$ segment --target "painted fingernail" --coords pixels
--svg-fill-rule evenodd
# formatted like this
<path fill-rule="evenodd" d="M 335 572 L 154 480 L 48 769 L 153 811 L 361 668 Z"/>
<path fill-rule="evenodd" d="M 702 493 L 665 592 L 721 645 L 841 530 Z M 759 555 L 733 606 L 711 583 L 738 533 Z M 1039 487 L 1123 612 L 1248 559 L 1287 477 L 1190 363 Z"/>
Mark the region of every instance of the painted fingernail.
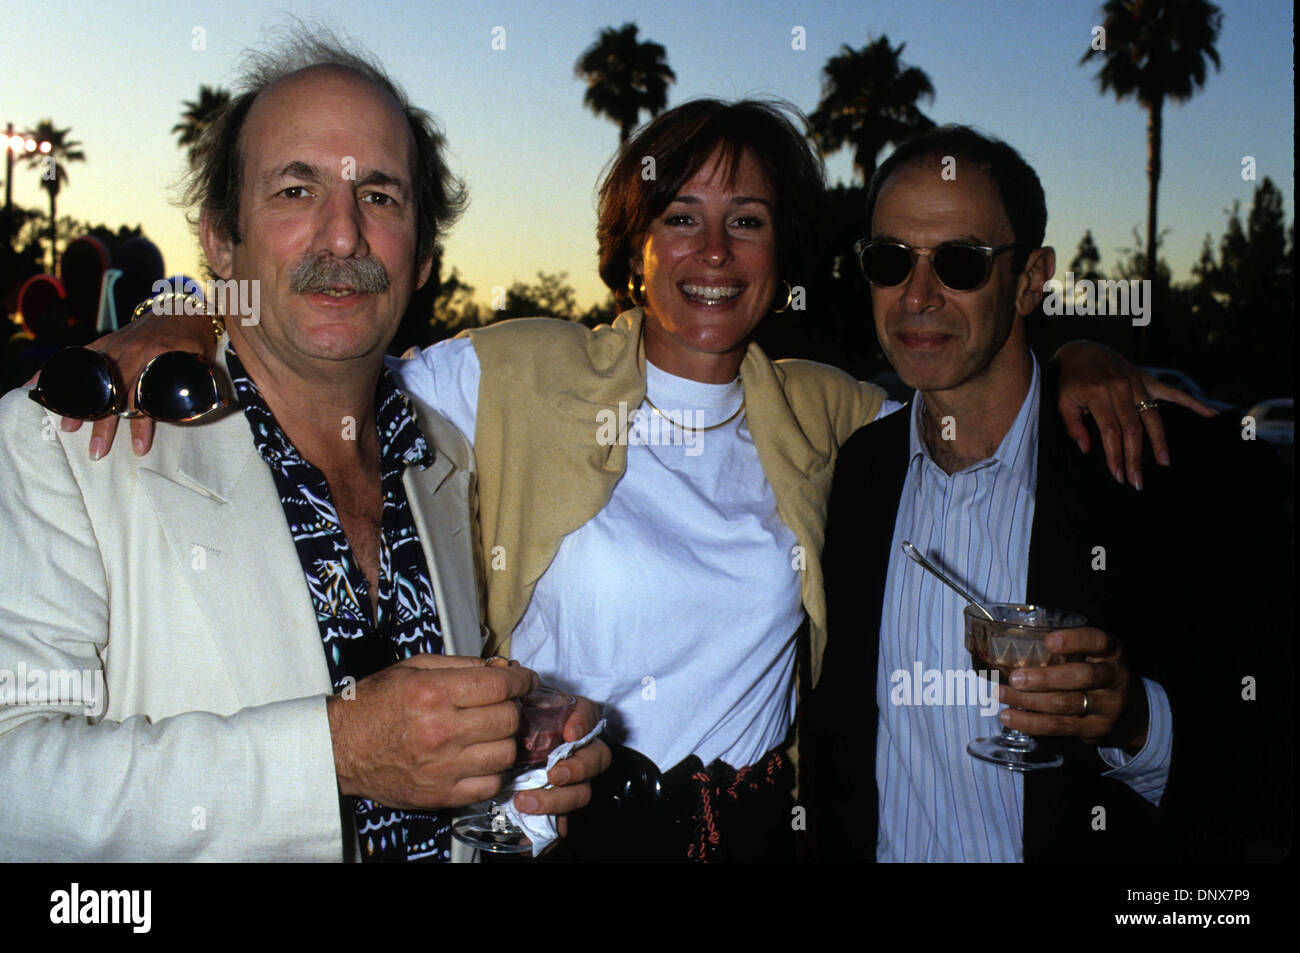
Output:
<path fill-rule="evenodd" d="M 104 440 L 100 437 L 93 437 L 90 442 L 89 447 L 89 453 L 92 460 L 99 460 L 102 456 L 104 452 Z"/>

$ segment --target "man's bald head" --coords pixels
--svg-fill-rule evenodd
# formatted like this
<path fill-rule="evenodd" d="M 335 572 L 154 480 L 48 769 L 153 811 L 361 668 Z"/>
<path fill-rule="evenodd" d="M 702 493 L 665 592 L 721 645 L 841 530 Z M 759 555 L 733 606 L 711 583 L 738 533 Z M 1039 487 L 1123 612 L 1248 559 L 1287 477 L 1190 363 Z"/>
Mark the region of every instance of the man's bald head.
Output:
<path fill-rule="evenodd" d="M 463 185 L 449 170 L 442 156 L 444 140 L 429 114 L 413 106 L 405 94 L 369 56 L 350 51 L 329 32 L 300 32 L 272 50 L 246 53 L 243 71 L 236 83 L 237 95 L 209 126 L 197 148 L 195 166 L 188 183 L 187 198 L 198 214 L 207 213 L 215 231 L 237 243 L 241 241 L 239 215 L 244 173 L 243 132 L 250 111 L 261 94 L 292 76 L 296 82 L 341 71 L 358 76 L 386 94 L 400 110 L 411 133 L 414 160 L 412 174 L 417 213 L 416 258 L 422 260 L 437 251 L 440 237 L 462 213 L 467 202 Z"/>

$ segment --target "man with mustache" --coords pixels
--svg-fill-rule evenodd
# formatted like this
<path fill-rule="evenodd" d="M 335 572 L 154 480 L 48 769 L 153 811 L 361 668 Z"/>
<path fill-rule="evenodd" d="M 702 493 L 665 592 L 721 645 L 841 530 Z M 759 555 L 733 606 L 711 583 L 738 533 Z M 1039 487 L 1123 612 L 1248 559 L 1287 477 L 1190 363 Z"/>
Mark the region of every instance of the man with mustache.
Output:
<path fill-rule="evenodd" d="M 805 711 L 804 736 L 812 781 L 809 819 L 822 858 L 892 861 L 986 861 L 1268 858 L 1289 843 L 1289 558 L 1277 468 L 1261 445 L 1243 442 L 1235 420 L 1209 424 L 1171 407 L 1164 419 L 1176 467 L 1144 466 L 1145 486 L 1130 491 L 1074 445 L 1054 412 L 1055 383 L 1028 347 L 1027 336 L 1055 266 L 1053 249 L 1042 247 L 1047 209 L 1038 176 L 1014 149 L 965 127 L 943 127 L 903 144 L 879 167 L 868 194 L 869 237 L 858 245 L 879 340 L 899 376 L 918 392 L 910 409 L 856 433 L 842 448 L 834 477 L 824 554 L 829 636 L 823 678 Z M 1016 671 L 1000 689 L 1001 720 L 986 718 L 972 692 L 962 699 L 903 682 L 929 672 L 965 674 L 973 665 L 963 640 L 966 601 L 905 557 L 899 546 L 906 539 L 986 603 L 1027 603 L 1081 613 L 1089 625 L 1049 635 L 1047 648 L 1077 661 Z M 1064 766 L 1022 773 L 971 758 L 965 746 L 977 737 L 997 735 L 1002 725 L 1060 743 Z M 875 691 L 864 696 L 854 675 L 865 667 L 877 673 Z"/>
<path fill-rule="evenodd" d="M 492 796 L 515 757 L 518 699 L 537 683 L 531 671 L 483 662 L 473 516 L 474 469 L 469 446 L 450 423 L 398 391 L 382 360 L 412 294 L 429 276 L 438 237 L 464 205 L 460 186 L 443 164 L 440 134 L 375 65 L 331 43 L 305 37 L 288 49 L 253 60 L 240 95 L 207 137 L 193 185 L 200 239 L 212 272 L 221 279 L 258 282 L 260 314 L 229 320 L 216 373 L 239 406 L 194 426 L 169 430 L 148 459 L 115 453 L 90 476 L 88 434 L 59 433 L 56 418 L 14 391 L 0 405 L 0 719 L 0 858 L 51 860 L 261 859 L 412 861 L 451 858 L 450 810 Z M 551 771 L 552 789 L 519 796 L 515 806 L 532 813 L 565 813 L 587 802 L 587 779 L 609 761 L 598 741 Z M 52 691 L 2 692 L 18 671 L 49 686 L 86 672 L 106 688 L 106 710 L 93 711 Z M 585 700 L 564 729 L 574 741 L 595 725 L 595 707 Z"/>

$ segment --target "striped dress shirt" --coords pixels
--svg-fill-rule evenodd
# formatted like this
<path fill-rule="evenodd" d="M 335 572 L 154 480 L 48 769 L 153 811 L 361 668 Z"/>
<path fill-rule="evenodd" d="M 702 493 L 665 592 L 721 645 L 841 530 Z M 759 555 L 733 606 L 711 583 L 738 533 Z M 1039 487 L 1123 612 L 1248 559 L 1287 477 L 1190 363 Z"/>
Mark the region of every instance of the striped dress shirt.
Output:
<path fill-rule="evenodd" d="M 985 602 L 1025 603 L 1037 473 L 1040 373 L 1035 359 L 1030 388 L 1014 422 L 993 457 L 949 476 L 932 460 L 920 436 L 922 401 L 918 392 L 910 410 L 909 467 L 898 507 L 882 612 L 877 680 L 878 723 L 876 765 L 880 810 L 876 859 L 883 861 L 964 862 L 1014 862 L 1023 860 L 1023 775 L 970 757 L 965 748 L 970 740 L 1000 733 L 995 692 L 982 680 L 960 675 L 973 667 L 964 645 L 964 600 L 903 555 L 899 544 L 906 539 Z M 1133 758 L 1116 749 L 1102 749 L 1102 758 L 1114 767 L 1107 772 L 1157 804 L 1168 775 L 1173 730 L 1167 698 L 1159 685 L 1145 679 L 1151 717 L 1147 745 Z"/>

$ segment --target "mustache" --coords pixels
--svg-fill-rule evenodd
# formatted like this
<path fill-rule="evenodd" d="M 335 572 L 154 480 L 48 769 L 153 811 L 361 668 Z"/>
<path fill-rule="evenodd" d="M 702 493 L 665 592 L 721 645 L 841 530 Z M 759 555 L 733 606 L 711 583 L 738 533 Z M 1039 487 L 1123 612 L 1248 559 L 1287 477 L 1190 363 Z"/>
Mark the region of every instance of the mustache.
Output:
<path fill-rule="evenodd" d="M 290 273 L 290 289 L 292 293 L 307 294 L 340 288 L 348 288 L 359 293 L 376 294 L 386 292 L 389 286 L 389 279 L 383 264 L 373 256 L 344 259 L 326 253 L 305 257 Z"/>

